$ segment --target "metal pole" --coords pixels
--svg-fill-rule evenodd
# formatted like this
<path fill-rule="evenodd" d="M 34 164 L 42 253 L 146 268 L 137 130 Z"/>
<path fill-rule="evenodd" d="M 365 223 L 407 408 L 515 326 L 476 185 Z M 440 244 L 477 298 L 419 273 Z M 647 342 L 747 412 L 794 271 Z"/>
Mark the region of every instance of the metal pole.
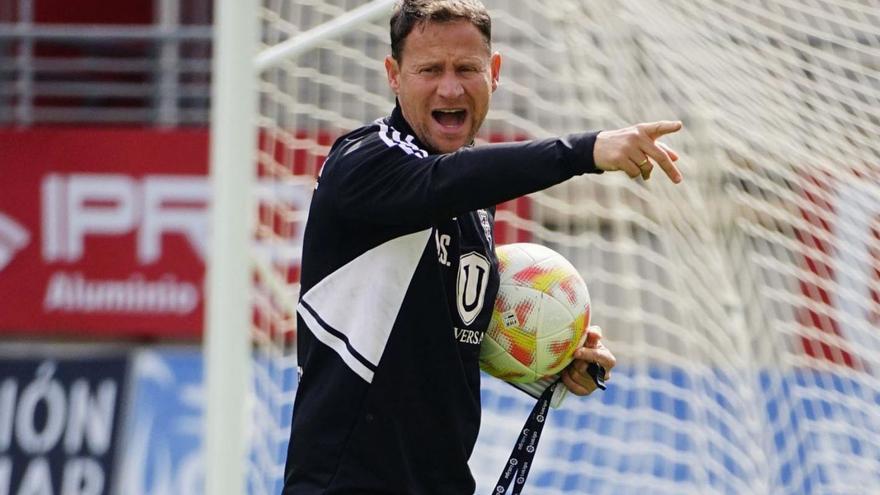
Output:
<path fill-rule="evenodd" d="M 156 39 L 160 46 L 156 80 L 157 84 L 157 122 L 160 127 L 173 127 L 179 123 L 178 106 L 179 87 L 178 82 L 179 54 L 179 38 L 166 36 L 160 36 Z M 179 27 L 180 11 L 179 0 L 154 0 L 156 16 L 155 22 L 163 34 L 173 32 Z"/>
<path fill-rule="evenodd" d="M 79 42 L 86 40 L 134 40 L 153 41 L 160 37 L 171 38 L 178 40 L 197 40 L 210 39 L 213 29 L 209 26 L 179 26 L 172 31 L 166 31 L 154 26 L 69 24 L 55 25 L 25 25 L 18 23 L 0 22 L 0 39 L 31 39 Z"/>
<path fill-rule="evenodd" d="M 255 73 L 250 69 L 257 50 L 257 0 L 216 0 L 212 96 L 211 155 L 212 198 L 210 255 L 208 260 L 205 347 L 205 370 L 207 398 L 205 442 L 206 454 L 206 493 L 213 495 L 240 495 L 247 492 L 245 483 L 248 447 L 248 424 L 251 419 L 247 405 L 252 394 L 250 287 L 251 265 L 248 252 L 252 237 L 251 223 L 255 217 L 252 197 L 255 169 L 257 89 Z"/>
<path fill-rule="evenodd" d="M 21 38 L 17 60 L 18 72 L 18 99 L 16 107 L 15 119 L 19 125 L 28 126 L 33 123 L 34 118 L 33 111 L 33 84 L 34 80 L 33 67 L 34 40 L 30 38 Z M 24 32 L 33 28 L 34 9 L 33 0 L 19 0 L 19 20 L 18 25 Z"/>

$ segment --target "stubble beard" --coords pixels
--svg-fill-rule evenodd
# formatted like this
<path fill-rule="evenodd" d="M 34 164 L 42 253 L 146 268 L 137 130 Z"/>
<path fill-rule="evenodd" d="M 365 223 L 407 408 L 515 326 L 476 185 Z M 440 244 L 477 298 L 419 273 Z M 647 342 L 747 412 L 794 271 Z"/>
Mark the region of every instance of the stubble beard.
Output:
<path fill-rule="evenodd" d="M 466 137 L 463 143 L 454 149 L 452 150 L 441 150 L 441 148 L 431 136 L 427 129 L 423 129 L 419 138 L 431 153 L 440 154 L 453 153 L 464 148 L 473 146 L 475 138 L 485 118 L 484 116 L 479 122 L 473 121 L 471 122 L 472 126 L 471 130 Z"/>

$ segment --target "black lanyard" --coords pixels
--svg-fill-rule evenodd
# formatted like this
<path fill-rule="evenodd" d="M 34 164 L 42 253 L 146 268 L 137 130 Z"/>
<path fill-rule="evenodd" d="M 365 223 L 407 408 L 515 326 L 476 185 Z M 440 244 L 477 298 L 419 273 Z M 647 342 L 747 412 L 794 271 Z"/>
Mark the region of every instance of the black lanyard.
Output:
<path fill-rule="evenodd" d="M 513 483 L 512 495 L 520 495 L 528 476 L 549 411 L 552 397 L 555 390 L 559 385 L 560 379 L 556 379 L 542 394 L 533 408 L 523 428 L 505 467 L 493 491 L 493 495 L 502 495 L 507 493 L 509 486 Z M 591 363 L 588 367 L 588 372 L 598 387 L 604 391 L 606 387 L 603 379 L 605 372 L 604 368 L 595 363 Z"/>

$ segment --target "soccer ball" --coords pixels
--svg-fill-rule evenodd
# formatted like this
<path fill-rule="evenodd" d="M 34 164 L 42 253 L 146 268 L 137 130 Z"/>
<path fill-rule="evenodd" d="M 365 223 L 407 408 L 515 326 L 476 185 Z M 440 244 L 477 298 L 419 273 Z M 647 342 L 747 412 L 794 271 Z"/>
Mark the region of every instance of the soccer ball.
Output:
<path fill-rule="evenodd" d="M 480 359 L 481 369 L 493 376 L 510 382 L 530 383 L 559 372 L 571 362 L 574 351 L 583 344 L 590 319 L 590 296 L 585 282 L 573 266 L 557 252 L 540 245 L 525 242 L 500 246 L 495 250 L 499 261 L 500 285 L 490 323 L 481 346 Z"/>

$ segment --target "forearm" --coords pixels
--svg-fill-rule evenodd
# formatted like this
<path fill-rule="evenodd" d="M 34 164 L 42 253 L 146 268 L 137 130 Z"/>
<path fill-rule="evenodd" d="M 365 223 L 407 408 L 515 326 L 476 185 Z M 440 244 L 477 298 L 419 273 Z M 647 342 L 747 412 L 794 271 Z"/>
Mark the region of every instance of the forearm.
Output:
<path fill-rule="evenodd" d="M 352 167 L 353 171 L 342 181 L 339 198 L 341 209 L 348 216 L 363 218 L 382 223 L 423 223 L 456 216 L 465 212 L 492 206 L 517 197 L 547 188 L 582 173 L 600 173 L 592 161 L 596 132 L 525 142 L 494 144 L 464 149 L 454 153 L 428 156 L 423 158 L 399 155 L 384 163 L 373 166 Z"/>
<path fill-rule="evenodd" d="M 437 216 L 447 216 L 495 205 L 517 197 L 544 189 L 584 173 L 598 173 L 593 163 L 592 152 L 596 134 L 577 134 L 562 138 L 556 138 L 517 143 L 493 144 L 472 148 L 444 156 L 434 167 L 432 185 L 434 195 L 433 202 Z"/>

